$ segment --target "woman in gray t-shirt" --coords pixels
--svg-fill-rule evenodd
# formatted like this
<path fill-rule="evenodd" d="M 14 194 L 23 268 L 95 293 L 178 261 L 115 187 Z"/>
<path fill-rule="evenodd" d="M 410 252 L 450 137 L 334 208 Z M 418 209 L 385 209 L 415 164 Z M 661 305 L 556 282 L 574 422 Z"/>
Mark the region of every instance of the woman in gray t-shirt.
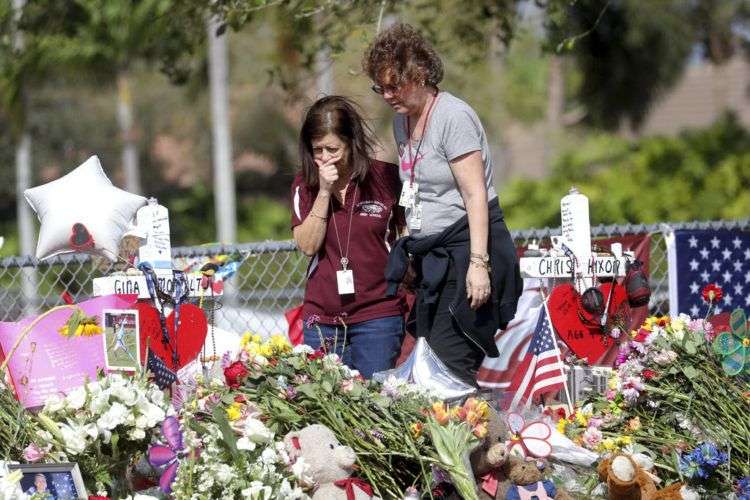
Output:
<path fill-rule="evenodd" d="M 468 262 L 458 263 L 451 258 L 449 271 L 438 294 L 437 305 L 431 309 L 429 331 L 416 331 L 417 335 L 427 337 L 428 342 L 450 369 L 464 379 L 475 383 L 475 376 L 485 352 L 456 326 L 448 309 L 456 294 L 456 277 L 465 275 L 465 292 L 470 308 L 476 311 L 491 298 L 488 238 L 490 219 L 488 206 L 497 196 L 493 186 L 491 154 L 486 135 L 478 116 L 468 104 L 449 93 L 438 89 L 443 73 L 442 62 L 430 44 L 411 25 L 397 24 L 378 35 L 366 52 L 363 62 L 364 69 L 375 84 L 372 88 L 397 112 L 393 122 L 395 139 L 398 146 L 401 179 L 403 184 L 400 202 L 405 208 L 409 234 L 415 240 L 438 234 L 468 215 Z M 455 269 L 458 264 L 469 268 Z"/>

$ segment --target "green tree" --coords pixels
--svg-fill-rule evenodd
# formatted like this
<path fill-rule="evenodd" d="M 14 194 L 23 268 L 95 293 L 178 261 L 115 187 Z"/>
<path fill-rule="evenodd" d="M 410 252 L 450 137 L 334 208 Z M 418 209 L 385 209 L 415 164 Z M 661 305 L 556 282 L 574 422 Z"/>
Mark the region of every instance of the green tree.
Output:
<path fill-rule="evenodd" d="M 618 129 L 622 120 L 627 120 L 633 129 L 641 124 L 654 100 L 676 82 L 696 48 L 701 48 L 705 58 L 716 64 L 724 63 L 748 36 L 747 22 L 750 18 L 750 2 L 746 0 L 705 0 L 695 1 L 673 0 L 577 0 L 547 20 L 550 46 L 570 48 L 577 67 L 582 74 L 582 81 L 576 96 L 586 109 L 588 123 L 606 129 Z"/>
<path fill-rule="evenodd" d="M 573 185 L 590 198 L 592 223 L 654 223 L 662 221 L 678 221 L 743 218 L 750 212 L 750 132 L 742 127 L 734 116 L 727 115 L 709 128 L 687 131 L 676 137 L 655 136 L 632 141 L 605 134 L 592 136 L 560 156 L 548 178 L 541 181 L 517 180 L 511 183 L 501 195 L 509 226 L 515 229 L 530 227 L 556 227 L 560 225 L 559 201 Z"/>

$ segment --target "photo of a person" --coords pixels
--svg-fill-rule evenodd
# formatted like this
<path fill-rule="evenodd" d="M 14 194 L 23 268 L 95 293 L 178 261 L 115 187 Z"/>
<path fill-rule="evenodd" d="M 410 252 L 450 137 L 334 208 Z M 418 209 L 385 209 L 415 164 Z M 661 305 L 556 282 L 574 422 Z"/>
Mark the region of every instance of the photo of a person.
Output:
<path fill-rule="evenodd" d="M 76 500 L 87 497 L 85 488 L 77 463 L 61 463 L 59 464 L 9 464 L 9 470 L 17 469 L 22 471 L 22 477 L 20 483 L 20 487 L 24 494 L 34 499 L 55 500 Z"/>
<path fill-rule="evenodd" d="M 37 495 L 37 497 L 41 496 L 44 498 L 54 499 L 56 498 L 52 493 L 48 485 L 47 479 L 44 473 L 37 473 L 33 475 L 33 485 L 23 490 L 26 495 Z"/>
<path fill-rule="evenodd" d="M 139 343 L 138 310 L 104 310 L 102 323 L 104 327 L 103 338 L 103 344 L 107 369 L 114 370 L 136 371 L 140 366 L 139 357 Z"/>

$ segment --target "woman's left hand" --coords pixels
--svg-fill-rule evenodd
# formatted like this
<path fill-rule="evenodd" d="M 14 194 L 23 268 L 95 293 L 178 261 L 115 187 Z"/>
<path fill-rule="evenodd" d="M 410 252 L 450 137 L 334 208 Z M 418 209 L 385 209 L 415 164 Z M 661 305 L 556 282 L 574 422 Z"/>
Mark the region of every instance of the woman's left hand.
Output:
<path fill-rule="evenodd" d="M 471 308 L 475 310 L 477 309 L 489 300 L 491 292 L 491 288 L 488 269 L 484 266 L 481 266 L 470 262 L 466 277 L 466 281 L 467 299 Z"/>

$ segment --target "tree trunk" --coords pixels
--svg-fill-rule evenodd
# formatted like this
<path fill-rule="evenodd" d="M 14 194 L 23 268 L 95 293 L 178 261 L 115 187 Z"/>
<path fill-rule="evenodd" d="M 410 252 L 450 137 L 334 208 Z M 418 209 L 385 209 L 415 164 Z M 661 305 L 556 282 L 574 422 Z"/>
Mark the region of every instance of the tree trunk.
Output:
<path fill-rule="evenodd" d="M 117 95 L 118 99 L 117 112 L 117 118 L 122 140 L 122 149 L 121 158 L 126 190 L 139 195 L 142 191 L 140 177 L 136 139 L 136 132 L 134 127 L 133 106 L 129 72 L 125 69 L 118 70 L 117 81 Z"/>
<path fill-rule="evenodd" d="M 315 64 L 316 82 L 316 95 L 312 97 L 317 100 L 320 97 L 332 95 L 334 91 L 334 63 L 330 56 L 330 48 L 324 47 L 317 52 Z"/>
<path fill-rule="evenodd" d="M 562 121 L 565 103 L 565 87 L 563 65 L 563 61 L 562 57 L 553 54 L 550 59 L 549 66 L 546 119 L 547 123 L 547 131 L 544 143 L 545 151 L 545 166 L 548 172 L 554 157 L 555 149 L 555 141 L 562 129 L 563 124 Z"/>
<path fill-rule="evenodd" d="M 230 123 L 228 89 L 228 59 L 227 38 L 226 34 L 217 37 L 216 33 L 219 23 L 215 18 L 210 18 L 207 23 L 208 39 L 208 51 L 210 90 L 210 102 L 212 122 L 214 189 L 214 197 L 216 216 L 217 238 L 221 243 L 228 244 L 236 242 L 236 206 L 235 183 L 232 162 L 231 128 Z"/>
<path fill-rule="evenodd" d="M 16 200 L 19 241 L 19 253 L 24 256 L 34 255 L 35 230 L 31 210 L 24 197 L 24 191 L 31 187 L 32 168 L 31 163 L 31 136 L 26 121 L 27 102 L 25 89 L 21 88 L 20 97 L 22 108 L 21 118 L 23 122 L 16 146 L 15 157 Z M 21 274 L 21 288 L 24 317 L 36 314 L 36 299 L 38 291 L 38 277 L 34 267 L 24 267 Z M 26 0 L 13 0 L 13 7 L 15 24 L 20 19 Z M 19 30 L 15 30 L 13 40 L 14 49 L 19 51 L 23 49 L 24 43 L 23 37 Z"/>

